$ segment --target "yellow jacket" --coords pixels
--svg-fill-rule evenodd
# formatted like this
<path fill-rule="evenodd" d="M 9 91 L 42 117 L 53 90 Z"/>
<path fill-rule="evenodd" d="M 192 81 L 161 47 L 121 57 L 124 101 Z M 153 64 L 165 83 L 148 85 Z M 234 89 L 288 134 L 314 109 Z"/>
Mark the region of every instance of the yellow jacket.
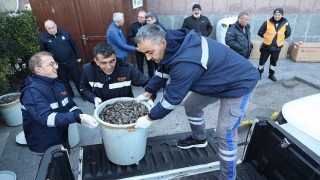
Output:
<path fill-rule="evenodd" d="M 277 32 L 273 23 L 269 20 L 267 20 L 267 27 L 265 33 L 263 35 L 263 40 L 262 42 L 267 45 L 271 45 L 272 41 L 275 37 L 277 34 L 277 40 L 276 42 L 278 47 L 283 46 L 285 37 L 285 33 L 287 24 L 286 22 Z"/>

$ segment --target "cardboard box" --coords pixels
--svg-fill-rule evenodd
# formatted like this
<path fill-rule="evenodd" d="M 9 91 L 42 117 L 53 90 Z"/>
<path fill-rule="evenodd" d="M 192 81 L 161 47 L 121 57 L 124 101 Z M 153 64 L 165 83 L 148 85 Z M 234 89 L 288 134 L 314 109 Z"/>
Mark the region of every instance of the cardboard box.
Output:
<path fill-rule="evenodd" d="M 290 53 L 290 58 L 295 61 L 298 62 L 320 62 L 320 43 L 304 43 L 300 47 L 298 42 L 293 42 L 291 46 Z"/>
<path fill-rule="evenodd" d="M 250 59 L 259 59 L 260 57 L 260 47 L 262 43 L 262 39 L 253 39 L 252 42 L 253 43 L 253 47 L 250 57 Z M 289 43 L 285 41 L 280 53 L 279 58 L 280 59 L 286 59 L 288 51 L 289 45 Z"/>

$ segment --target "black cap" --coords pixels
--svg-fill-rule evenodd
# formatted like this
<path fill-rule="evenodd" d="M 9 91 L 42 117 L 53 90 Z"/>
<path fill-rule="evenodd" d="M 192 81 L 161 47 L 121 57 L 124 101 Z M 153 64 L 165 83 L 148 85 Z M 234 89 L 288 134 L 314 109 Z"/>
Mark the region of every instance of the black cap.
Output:
<path fill-rule="evenodd" d="M 201 10 L 201 6 L 198 4 L 194 4 L 192 8 L 193 11 L 196 7 L 197 8 Z"/>
<path fill-rule="evenodd" d="M 284 14 L 284 10 L 281 8 L 276 8 L 273 13 L 273 14 L 278 13 L 282 14 L 283 15 Z"/>

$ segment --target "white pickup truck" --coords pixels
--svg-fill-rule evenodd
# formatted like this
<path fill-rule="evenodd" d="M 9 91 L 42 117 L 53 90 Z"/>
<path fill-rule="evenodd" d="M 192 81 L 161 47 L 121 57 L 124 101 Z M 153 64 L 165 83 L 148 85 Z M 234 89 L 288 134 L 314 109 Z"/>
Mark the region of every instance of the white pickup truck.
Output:
<path fill-rule="evenodd" d="M 258 117 L 250 129 L 245 150 L 245 155 L 243 159 L 239 161 L 237 168 L 237 179 L 250 180 L 268 179 L 277 180 L 300 180 L 304 179 L 313 180 L 320 180 L 320 93 L 310 96 L 289 102 L 284 105 L 275 123 L 268 118 Z M 36 179 L 38 180 L 51 179 L 51 180 L 72 179 L 173 179 L 177 178 L 182 179 L 218 179 L 219 172 L 218 147 L 215 133 L 213 129 L 208 129 L 207 134 L 209 145 L 205 148 L 195 148 L 184 150 L 180 149 L 175 146 L 176 140 L 187 135 L 184 133 L 148 138 L 147 143 L 146 153 L 143 159 L 137 164 L 126 166 L 121 166 L 111 163 L 106 156 L 104 146 L 100 144 L 81 147 L 79 159 L 79 169 L 76 173 L 72 170 L 67 152 L 61 149 L 60 146 L 55 146 L 48 149 L 42 159 Z"/>

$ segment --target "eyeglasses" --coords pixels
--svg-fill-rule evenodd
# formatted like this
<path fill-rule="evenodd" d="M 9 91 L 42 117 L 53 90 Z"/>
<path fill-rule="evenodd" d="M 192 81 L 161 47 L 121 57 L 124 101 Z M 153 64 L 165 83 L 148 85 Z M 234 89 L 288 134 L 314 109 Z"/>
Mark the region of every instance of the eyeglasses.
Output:
<path fill-rule="evenodd" d="M 50 66 L 54 68 L 56 65 L 58 68 L 58 63 L 56 62 L 51 62 L 46 66 Z M 40 65 L 40 67 L 41 67 L 41 66 Z"/>

